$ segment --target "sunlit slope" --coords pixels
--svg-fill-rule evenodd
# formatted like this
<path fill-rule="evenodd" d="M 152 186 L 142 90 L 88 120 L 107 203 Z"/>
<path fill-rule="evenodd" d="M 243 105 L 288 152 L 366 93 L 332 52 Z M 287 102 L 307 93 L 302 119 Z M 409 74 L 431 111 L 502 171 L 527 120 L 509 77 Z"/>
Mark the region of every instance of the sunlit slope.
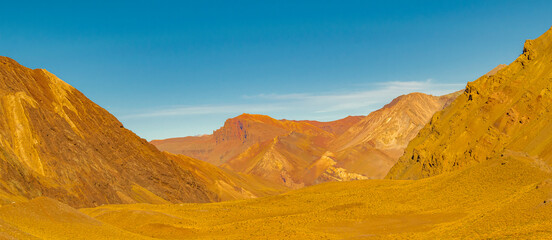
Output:
<path fill-rule="evenodd" d="M 28 202 L 15 203 L 0 207 L 0 238 L 3 239 L 147 239 L 146 237 L 128 232 L 97 220 L 88 216 L 69 206 L 52 199 L 41 197 Z"/>
<path fill-rule="evenodd" d="M 178 167 L 153 146 L 127 129 L 111 114 L 90 100 L 80 92 L 44 69 L 29 69 L 6 57 L 0 57 L 0 166 L 0 204 L 43 196 L 48 196 L 75 207 L 94 206 L 110 203 L 131 203 L 204 202 L 209 201 L 212 196 L 187 170 Z"/>
<path fill-rule="evenodd" d="M 132 232 L 141 233 L 154 237 L 190 239 L 330 239 L 391 238 L 414 239 L 473 238 L 552 238 L 552 183 L 549 166 L 541 164 L 540 159 L 515 152 L 508 152 L 503 157 L 476 164 L 459 171 L 417 181 L 375 180 L 327 183 L 305 188 L 276 196 L 258 199 L 206 204 L 155 205 L 142 204 L 105 206 L 81 211 L 99 220 Z M 157 230 L 146 231 L 152 226 Z"/>
<path fill-rule="evenodd" d="M 388 177 L 395 179 L 417 179 L 455 170 L 492 158 L 498 157 L 507 149 L 524 152 L 539 157 L 546 163 L 552 163 L 552 29 L 536 39 L 526 41 L 522 55 L 509 65 L 499 70 L 493 75 L 485 75 L 473 82 L 468 83 L 465 91 L 449 107 L 438 113 L 433 117 L 430 124 L 426 125 L 415 139 L 411 141 L 400 161 L 390 172 Z"/>
<path fill-rule="evenodd" d="M 8 223 L 0 219 L 0 239 L 41 239 L 27 233 Z"/>

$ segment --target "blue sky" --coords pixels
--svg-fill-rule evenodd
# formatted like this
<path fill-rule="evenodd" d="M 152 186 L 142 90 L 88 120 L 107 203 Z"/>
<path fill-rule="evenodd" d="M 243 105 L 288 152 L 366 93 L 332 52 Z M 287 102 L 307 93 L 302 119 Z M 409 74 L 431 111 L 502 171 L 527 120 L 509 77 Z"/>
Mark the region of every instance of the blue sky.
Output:
<path fill-rule="evenodd" d="M 438 95 L 458 90 L 499 64 L 511 62 L 520 54 L 524 40 L 537 37 L 552 26 L 552 1 L 128 1 L 50 2 L 42 1 L 12 2 L 3 2 L 0 11 L 0 55 L 11 57 L 27 67 L 47 69 L 75 87 L 120 119 L 125 126 L 148 140 L 209 133 L 222 125 L 225 119 L 245 112 L 267 114 L 276 118 L 326 120 L 334 120 L 350 115 L 366 115 L 401 94 L 417 91 Z"/>

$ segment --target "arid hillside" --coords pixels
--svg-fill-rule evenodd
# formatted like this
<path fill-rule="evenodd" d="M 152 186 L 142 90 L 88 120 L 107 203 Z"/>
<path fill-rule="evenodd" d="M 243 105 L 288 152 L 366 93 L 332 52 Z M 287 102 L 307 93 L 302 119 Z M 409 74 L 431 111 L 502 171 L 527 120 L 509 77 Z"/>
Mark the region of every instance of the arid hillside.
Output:
<path fill-rule="evenodd" d="M 43 196 L 53 198 L 75 207 L 94 206 L 104 204 L 145 202 L 149 203 L 188 202 L 206 202 L 217 199 L 216 195 L 207 190 L 206 186 L 185 169 L 181 168 L 146 141 L 125 128 L 116 118 L 87 98 L 81 93 L 46 70 L 40 69 L 29 69 L 6 57 L 0 57 L 0 203 L 6 203 Z"/>
<path fill-rule="evenodd" d="M 468 84 L 464 92 L 449 107 L 434 115 L 431 121 L 408 146 L 405 153 L 386 177 L 393 179 L 418 179 L 456 170 L 490 159 L 501 158 L 508 152 L 515 152 L 535 159 L 535 163 L 545 169 L 551 169 L 548 165 L 552 163 L 552 92 L 552 29 L 535 40 L 527 40 L 523 49 L 523 54 L 507 67 L 503 67 L 493 75 L 486 75 Z"/>

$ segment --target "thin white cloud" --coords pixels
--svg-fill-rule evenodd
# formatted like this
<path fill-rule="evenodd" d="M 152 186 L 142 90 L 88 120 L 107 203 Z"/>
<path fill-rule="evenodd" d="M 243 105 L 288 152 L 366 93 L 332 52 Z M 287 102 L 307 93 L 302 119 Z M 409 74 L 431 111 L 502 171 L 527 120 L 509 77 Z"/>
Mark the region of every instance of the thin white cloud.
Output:
<path fill-rule="evenodd" d="M 310 95 L 305 93 L 285 94 L 263 94 L 265 93 L 256 95 L 251 96 L 247 95 L 241 96 L 245 99 L 253 99 L 260 98 L 276 100 L 286 100 L 299 99 L 303 99 L 310 96 Z"/>
<path fill-rule="evenodd" d="M 423 81 L 411 81 L 403 82 L 397 81 L 376 83 L 371 86 L 371 89 L 332 93 L 318 94 L 311 93 L 263 94 L 241 97 L 247 102 L 242 104 L 168 107 L 158 110 L 148 111 L 141 113 L 122 117 L 123 119 L 136 118 L 149 118 L 175 116 L 206 115 L 213 114 L 238 114 L 246 112 L 251 113 L 272 114 L 279 113 L 280 115 L 298 118 L 310 117 L 314 120 L 330 119 L 339 115 L 347 114 L 361 114 L 365 115 L 374 110 L 386 104 L 399 95 L 406 94 L 413 92 L 421 92 L 434 95 L 442 95 L 457 91 L 465 87 L 465 84 L 447 83 L 437 83 L 430 79 Z"/>
<path fill-rule="evenodd" d="M 283 109 L 279 106 L 271 104 L 238 104 L 236 105 L 215 105 L 193 106 L 178 106 L 166 108 L 159 110 L 147 111 L 142 113 L 123 116 L 122 119 L 143 118 L 161 117 L 176 116 L 199 115 L 220 114 L 226 113 L 245 112 L 254 112 L 277 111 Z"/>

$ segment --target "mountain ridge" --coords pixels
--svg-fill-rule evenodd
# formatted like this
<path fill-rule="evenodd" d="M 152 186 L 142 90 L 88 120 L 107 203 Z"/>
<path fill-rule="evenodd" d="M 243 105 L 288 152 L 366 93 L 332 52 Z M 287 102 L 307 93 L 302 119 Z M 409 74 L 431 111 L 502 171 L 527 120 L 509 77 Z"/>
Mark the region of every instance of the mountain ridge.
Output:
<path fill-rule="evenodd" d="M 409 145 L 404 155 L 389 173 L 387 177 L 391 179 L 414 179 L 423 178 L 463 168 L 491 158 L 500 158 L 506 150 L 525 153 L 540 158 L 545 162 L 549 162 L 552 157 L 546 149 L 552 149 L 552 140 L 546 135 L 550 130 L 549 121 L 552 117 L 550 113 L 550 92 L 552 88 L 552 28 L 534 40 L 527 40 L 524 45 L 522 54 L 508 66 L 502 68 L 492 75 L 485 75 L 472 82 L 468 83 L 464 92 L 448 107 L 434 115 L 431 121 Z"/>

